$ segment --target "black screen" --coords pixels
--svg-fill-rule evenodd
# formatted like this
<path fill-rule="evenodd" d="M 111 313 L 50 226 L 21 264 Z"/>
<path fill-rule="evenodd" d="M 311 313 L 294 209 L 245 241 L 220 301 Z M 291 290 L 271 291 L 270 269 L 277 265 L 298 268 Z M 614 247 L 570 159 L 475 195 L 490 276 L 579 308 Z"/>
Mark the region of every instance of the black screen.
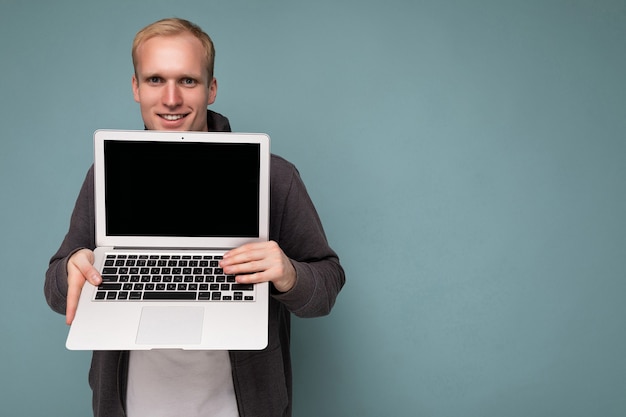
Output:
<path fill-rule="evenodd" d="M 163 236 L 214 237 L 258 237 L 259 217 L 259 183 L 260 179 L 259 144 L 234 144 L 186 142 L 158 142 L 111 140 L 104 143 L 105 158 L 106 222 L 107 234 L 117 236 Z"/>

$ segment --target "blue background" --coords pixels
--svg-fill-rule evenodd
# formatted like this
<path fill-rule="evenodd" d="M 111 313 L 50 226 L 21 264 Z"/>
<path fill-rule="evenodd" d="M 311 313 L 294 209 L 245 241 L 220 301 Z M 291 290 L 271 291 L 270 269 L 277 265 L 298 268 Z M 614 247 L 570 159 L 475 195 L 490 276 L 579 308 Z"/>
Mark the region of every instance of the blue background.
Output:
<path fill-rule="evenodd" d="M 0 294 L 2 415 L 83 417 L 91 412 L 87 379 L 89 353 L 65 351 L 65 319 L 49 310 L 41 293 L 47 262 L 63 239 L 78 190 L 92 159 L 92 132 L 99 128 L 143 128 L 137 104 L 132 100 L 130 45 L 136 30 L 162 17 L 180 16 L 200 24 L 216 41 L 219 90 L 213 109 L 228 116 L 236 131 L 263 131 L 273 138 L 273 151 L 297 164 L 322 217 L 330 242 L 340 255 L 349 279 L 330 317 L 293 321 L 295 416 L 626 416 L 626 49 L 626 1 L 491 0 L 283 1 L 154 1 L 0 0 Z"/>

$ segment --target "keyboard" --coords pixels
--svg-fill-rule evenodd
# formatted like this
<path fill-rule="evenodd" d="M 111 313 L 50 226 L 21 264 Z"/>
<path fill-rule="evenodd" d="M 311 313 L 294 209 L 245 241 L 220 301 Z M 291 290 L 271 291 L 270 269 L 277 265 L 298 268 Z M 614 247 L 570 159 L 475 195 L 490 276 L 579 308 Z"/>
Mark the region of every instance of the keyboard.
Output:
<path fill-rule="evenodd" d="M 93 301 L 132 301 L 143 300 L 210 301 L 229 302 L 227 301 L 249 302 L 255 300 L 255 284 L 237 284 L 233 275 L 225 275 L 219 265 L 219 260 L 223 258 L 219 255 L 151 254 L 136 254 L 110 253 L 106 255 L 104 265 L 101 272 L 102 282 L 94 293 Z"/>

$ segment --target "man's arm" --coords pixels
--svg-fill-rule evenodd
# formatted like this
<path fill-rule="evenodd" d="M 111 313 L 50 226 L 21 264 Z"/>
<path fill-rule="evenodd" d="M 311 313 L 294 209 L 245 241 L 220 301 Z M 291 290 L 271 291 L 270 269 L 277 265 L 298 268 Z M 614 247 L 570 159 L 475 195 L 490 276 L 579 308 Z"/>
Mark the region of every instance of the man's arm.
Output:
<path fill-rule="evenodd" d="M 100 276 L 92 265 L 93 261 L 93 255 L 91 251 L 95 246 L 95 233 L 93 187 L 93 166 L 88 172 L 76 202 L 72 215 L 68 232 L 56 254 L 52 257 L 45 277 L 44 292 L 47 302 L 54 311 L 66 315 L 66 319 L 69 325 L 73 319 L 79 296 L 85 280 L 89 280 L 92 284 L 97 285 L 100 281 Z"/>
<path fill-rule="evenodd" d="M 336 254 L 329 246 L 319 217 L 300 177 L 298 172 L 293 165 L 279 157 L 273 156 L 271 169 L 272 175 L 270 221 L 270 242 L 248 244 L 227 253 L 222 263 L 226 273 L 236 274 L 238 282 L 257 282 L 270 281 L 273 286 L 272 296 L 286 306 L 288 310 L 300 317 L 313 317 L 327 315 L 331 310 L 337 296 L 345 281 L 345 276 Z"/>

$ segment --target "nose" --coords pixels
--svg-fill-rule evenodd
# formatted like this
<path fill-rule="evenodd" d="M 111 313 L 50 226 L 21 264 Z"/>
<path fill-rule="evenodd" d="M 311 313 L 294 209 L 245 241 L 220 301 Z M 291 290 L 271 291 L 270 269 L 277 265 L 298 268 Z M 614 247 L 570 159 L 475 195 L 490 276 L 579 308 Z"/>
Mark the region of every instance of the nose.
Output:
<path fill-rule="evenodd" d="M 180 94 L 179 87 L 174 83 L 168 83 L 164 86 L 162 99 L 164 105 L 171 108 L 180 105 L 182 102 L 182 95 Z"/>

